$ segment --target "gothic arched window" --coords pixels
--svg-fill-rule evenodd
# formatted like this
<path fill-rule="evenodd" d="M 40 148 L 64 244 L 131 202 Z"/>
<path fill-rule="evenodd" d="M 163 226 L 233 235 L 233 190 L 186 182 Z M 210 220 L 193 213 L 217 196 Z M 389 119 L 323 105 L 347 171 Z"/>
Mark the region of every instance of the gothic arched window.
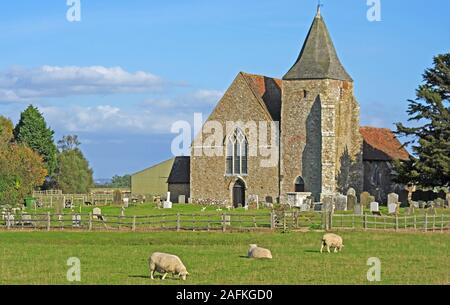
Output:
<path fill-rule="evenodd" d="M 226 175 L 244 175 L 248 174 L 248 142 L 244 134 L 241 129 L 236 129 L 233 134 L 228 137 L 227 142 L 226 168 Z"/>

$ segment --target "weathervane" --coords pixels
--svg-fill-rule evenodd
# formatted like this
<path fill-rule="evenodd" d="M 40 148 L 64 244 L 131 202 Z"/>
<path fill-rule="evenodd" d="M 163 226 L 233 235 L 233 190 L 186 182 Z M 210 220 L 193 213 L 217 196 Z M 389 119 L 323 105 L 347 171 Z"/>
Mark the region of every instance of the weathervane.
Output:
<path fill-rule="evenodd" d="M 323 3 L 322 5 L 321 0 L 318 0 L 317 13 L 317 17 L 321 16 L 320 15 L 320 12 L 322 6 L 323 8 Z"/>

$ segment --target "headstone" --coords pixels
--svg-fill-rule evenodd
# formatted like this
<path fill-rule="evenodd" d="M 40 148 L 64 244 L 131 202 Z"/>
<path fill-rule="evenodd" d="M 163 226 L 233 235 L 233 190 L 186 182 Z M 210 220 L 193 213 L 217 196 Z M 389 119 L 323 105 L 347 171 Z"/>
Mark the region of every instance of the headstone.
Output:
<path fill-rule="evenodd" d="M 355 204 L 353 210 L 354 210 L 354 214 L 359 215 L 363 215 L 363 210 L 364 212 L 363 206 L 360 204 Z"/>
<path fill-rule="evenodd" d="M 349 188 L 347 192 L 347 196 L 350 195 L 357 197 L 356 196 L 356 190 L 353 188 Z"/>
<path fill-rule="evenodd" d="M 323 206 L 322 210 L 329 212 L 333 210 L 333 208 L 335 200 L 335 196 L 333 195 L 323 195 L 322 198 Z"/>
<path fill-rule="evenodd" d="M 412 206 L 414 208 L 419 208 L 420 207 L 419 202 L 413 201 L 411 201 L 411 205 L 409 206 Z"/>
<path fill-rule="evenodd" d="M 248 206 L 245 207 L 248 207 L 250 209 L 259 209 L 259 197 L 256 195 L 250 195 L 248 199 Z"/>
<path fill-rule="evenodd" d="M 370 203 L 369 198 L 370 194 L 367 192 L 363 192 L 362 194 L 361 192 L 360 198 L 360 202 L 363 207 L 368 207 Z"/>
<path fill-rule="evenodd" d="M 444 208 L 445 206 L 445 200 L 441 198 L 437 198 L 434 202 L 435 207 L 438 208 Z"/>
<path fill-rule="evenodd" d="M 426 202 L 424 201 L 420 201 L 418 202 L 418 206 L 420 209 L 424 209 L 426 206 Z"/>
<path fill-rule="evenodd" d="M 370 203 L 377 201 L 375 200 L 375 196 L 369 196 L 368 198 L 369 202 L 369 206 L 367 207 L 370 207 Z"/>
<path fill-rule="evenodd" d="M 399 195 L 395 193 L 391 193 L 389 194 L 388 195 L 388 205 L 392 203 L 393 204 L 397 204 L 399 201 Z"/>
<path fill-rule="evenodd" d="M 398 212 L 398 208 L 399 204 L 395 203 L 388 203 L 388 214 L 397 214 Z"/>
<path fill-rule="evenodd" d="M 341 211 L 346 211 L 347 209 L 347 196 L 339 194 L 339 195 L 336 196 L 336 210 Z"/>
<path fill-rule="evenodd" d="M 93 219 L 97 219 L 98 220 L 102 219 L 102 213 L 100 208 L 96 207 L 97 208 L 94 208 L 92 213 Z"/>
<path fill-rule="evenodd" d="M 178 199 L 178 203 L 181 204 L 186 204 L 186 196 L 184 195 L 179 195 Z"/>
<path fill-rule="evenodd" d="M 447 208 L 450 207 L 450 193 L 446 194 L 446 206 Z"/>
<path fill-rule="evenodd" d="M 371 202 L 370 205 L 370 211 L 373 212 L 379 212 L 379 203 L 377 202 Z"/>
<path fill-rule="evenodd" d="M 81 223 L 81 215 L 77 215 L 79 214 L 75 215 L 72 215 L 72 226 L 75 227 L 80 227 Z"/>
<path fill-rule="evenodd" d="M 310 211 L 310 206 L 307 204 L 302 204 L 300 207 L 300 211 L 302 212 L 306 212 Z"/>
<path fill-rule="evenodd" d="M 130 207 L 129 206 L 129 198 L 123 198 L 123 206 L 126 208 Z"/>
<path fill-rule="evenodd" d="M 231 226 L 231 216 L 229 215 L 222 215 L 222 220 L 225 224 L 227 226 Z"/>
<path fill-rule="evenodd" d="M 357 205 L 357 197 L 355 195 L 349 194 L 347 196 L 347 209 L 350 210 L 354 210 L 355 205 Z"/>
<path fill-rule="evenodd" d="M 316 211 L 322 211 L 323 205 L 322 203 L 314 203 L 313 206 L 313 210 Z"/>

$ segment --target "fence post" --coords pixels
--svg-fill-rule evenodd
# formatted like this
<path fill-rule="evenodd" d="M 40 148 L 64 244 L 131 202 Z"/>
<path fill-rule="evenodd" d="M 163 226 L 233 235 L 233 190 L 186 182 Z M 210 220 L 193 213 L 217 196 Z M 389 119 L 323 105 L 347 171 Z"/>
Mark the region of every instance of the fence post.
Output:
<path fill-rule="evenodd" d="M 275 215 L 273 211 L 273 209 L 270 214 L 271 230 L 274 230 L 275 228 Z"/>
<path fill-rule="evenodd" d="M 93 230 L 92 229 L 92 212 L 90 212 L 89 215 L 89 231 Z"/>
<path fill-rule="evenodd" d="M 333 226 L 333 210 L 331 210 L 329 214 L 329 229 L 332 230 Z"/>
<path fill-rule="evenodd" d="M 179 231 L 180 231 L 180 215 L 181 214 L 177 213 L 177 217 L 176 230 Z"/>
<path fill-rule="evenodd" d="M 427 232 L 428 228 L 428 215 L 429 214 L 425 213 L 425 232 Z"/>
<path fill-rule="evenodd" d="M 51 225 L 51 216 L 49 211 L 47 214 L 47 231 L 50 231 Z"/>
<path fill-rule="evenodd" d="M 133 216 L 132 231 L 135 232 L 136 230 L 136 216 Z"/>
<path fill-rule="evenodd" d="M 436 214 L 433 214 L 433 226 L 432 231 L 435 232 L 436 222 Z"/>
<path fill-rule="evenodd" d="M 9 230 L 11 226 L 11 218 L 10 214 L 11 216 L 10 212 L 7 212 L 6 217 L 7 215 L 6 223 L 8 231 Z"/>
<path fill-rule="evenodd" d="M 283 232 L 286 232 L 286 211 L 283 211 Z"/>
<path fill-rule="evenodd" d="M 364 214 L 363 217 L 363 226 L 364 230 L 367 230 L 367 214 Z"/>
<path fill-rule="evenodd" d="M 226 232 L 226 224 L 225 213 L 222 213 L 222 232 Z"/>
<path fill-rule="evenodd" d="M 414 230 L 417 230 L 417 219 L 415 214 L 413 218 L 414 222 Z"/>
<path fill-rule="evenodd" d="M 397 213 L 395 216 L 395 230 L 398 231 L 399 227 L 399 221 Z"/>

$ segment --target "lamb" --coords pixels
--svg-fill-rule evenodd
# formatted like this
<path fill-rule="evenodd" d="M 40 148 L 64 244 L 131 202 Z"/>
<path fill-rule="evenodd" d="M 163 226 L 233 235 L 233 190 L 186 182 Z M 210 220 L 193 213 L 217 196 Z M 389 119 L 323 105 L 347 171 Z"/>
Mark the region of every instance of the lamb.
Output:
<path fill-rule="evenodd" d="M 250 248 L 248 252 L 248 256 L 249 258 L 262 259 L 272 259 L 272 255 L 270 250 L 263 248 L 259 247 L 255 244 L 249 244 Z"/>
<path fill-rule="evenodd" d="M 150 257 L 148 261 L 149 262 L 149 266 L 151 279 L 154 279 L 154 275 L 155 271 L 159 273 L 164 274 L 161 280 L 165 280 L 166 276 L 170 273 L 179 276 L 182 280 L 186 280 L 186 276 L 189 275 L 184 265 L 178 256 L 159 252 L 154 252 Z"/>
<path fill-rule="evenodd" d="M 328 247 L 327 248 L 328 253 L 330 253 L 330 247 L 334 248 L 334 253 L 338 252 L 338 250 L 341 251 L 344 246 L 342 237 L 339 236 L 335 234 L 330 233 L 323 235 L 321 248 L 319 253 L 322 253 L 324 247 Z"/>

